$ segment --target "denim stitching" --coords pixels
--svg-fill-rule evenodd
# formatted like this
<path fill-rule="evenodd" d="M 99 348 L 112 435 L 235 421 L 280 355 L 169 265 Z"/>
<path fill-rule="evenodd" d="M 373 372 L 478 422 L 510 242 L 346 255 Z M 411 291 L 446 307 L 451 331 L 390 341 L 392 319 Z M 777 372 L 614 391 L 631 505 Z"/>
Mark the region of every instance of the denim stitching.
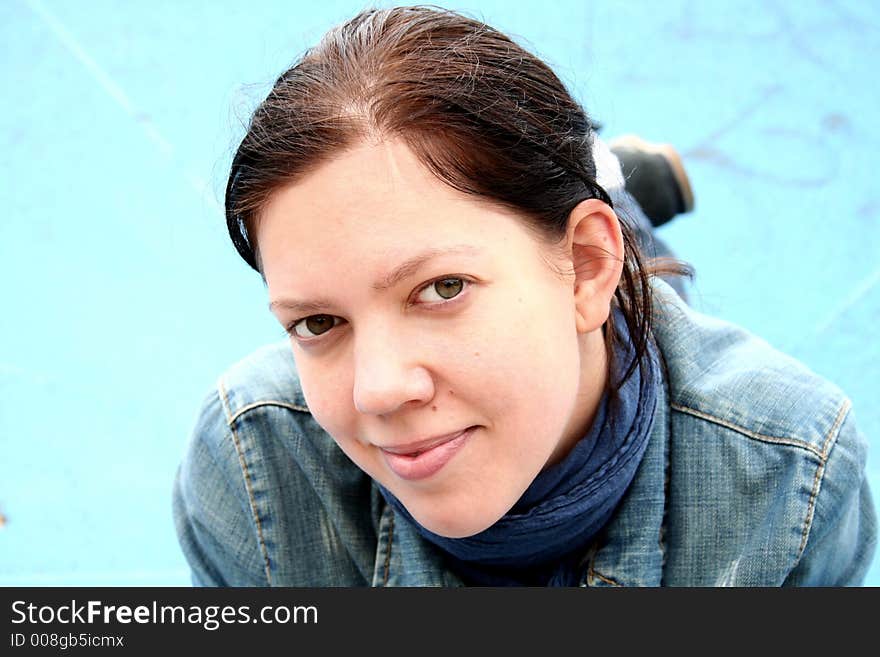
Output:
<path fill-rule="evenodd" d="M 793 438 L 772 436 L 751 431 L 745 428 L 725 420 L 692 408 L 673 403 L 669 406 L 674 410 L 688 414 L 714 423 L 735 431 L 753 439 L 774 444 L 778 444 L 801 448 L 807 450 L 815 455 L 821 460 L 825 459 L 824 451 L 821 451 L 812 445 L 804 441 Z"/>
<path fill-rule="evenodd" d="M 383 587 L 387 586 L 390 574 L 390 565 L 394 528 L 394 520 L 395 516 L 392 510 L 390 513 L 390 521 L 389 525 L 387 549 L 384 567 Z"/>
<path fill-rule="evenodd" d="M 826 439 L 822 450 L 823 460 L 827 459 L 830 449 L 832 439 L 835 439 L 843 422 L 851 407 L 851 403 L 849 399 L 845 399 L 842 405 L 834 424 L 826 437 Z"/>
<path fill-rule="evenodd" d="M 667 547 L 665 538 L 669 517 L 669 507 L 671 475 L 671 458 L 670 454 L 671 444 L 669 437 L 673 435 L 672 422 L 672 413 L 667 412 L 666 423 L 666 434 L 663 446 L 663 508 L 658 535 L 658 545 L 661 556 L 661 586 L 667 560 Z M 669 387 L 669 374 L 667 361 L 658 347 L 658 351 L 661 355 L 660 359 L 663 369 L 663 393 L 668 401 L 671 394 Z"/>
<path fill-rule="evenodd" d="M 241 468 L 252 514 L 255 521 L 261 552 L 264 559 L 266 577 L 268 586 L 272 586 L 270 564 L 269 558 L 263 535 L 261 523 L 257 510 L 255 497 L 253 493 L 251 479 L 239 438 L 233 425 L 235 419 L 240 413 L 230 417 L 229 406 L 230 406 L 225 388 L 221 379 L 218 383 L 218 389 L 220 393 L 228 423 Z"/>
<path fill-rule="evenodd" d="M 622 587 L 622 584 L 610 578 L 603 575 L 594 569 L 592 561 L 589 570 L 589 577 L 591 581 L 594 579 L 598 579 L 611 586 L 618 587 Z"/>
<path fill-rule="evenodd" d="M 274 400 L 264 400 L 249 404 L 239 409 L 232 415 L 228 417 L 228 423 L 231 427 L 236 420 L 248 411 L 264 406 L 277 406 L 300 412 L 310 413 L 310 410 L 306 407 Z"/>
<path fill-rule="evenodd" d="M 801 542 L 798 551 L 797 561 L 799 562 L 803 555 L 811 528 L 815 510 L 815 505 L 824 475 L 827 459 L 832 441 L 837 435 L 842 424 L 851 407 L 851 402 L 847 399 L 843 404 L 834 423 L 827 436 L 823 445 L 822 454 L 822 460 L 816 471 L 807 510 L 807 515 L 805 519 Z"/>

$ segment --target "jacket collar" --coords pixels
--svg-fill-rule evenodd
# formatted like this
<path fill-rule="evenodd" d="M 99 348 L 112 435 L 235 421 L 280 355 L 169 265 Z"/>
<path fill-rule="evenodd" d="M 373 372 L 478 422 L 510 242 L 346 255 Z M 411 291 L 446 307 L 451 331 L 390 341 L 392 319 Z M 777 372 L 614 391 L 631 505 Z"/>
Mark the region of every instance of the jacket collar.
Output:
<path fill-rule="evenodd" d="M 583 586 L 631 586 L 654 587 L 661 585 L 664 559 L 664 545 L 663 536 L 668 478 L 667 472 L 669 433 L 669 412 L 667 378 L 664 372 L 663 385 L 658 389 L 657 411 L 648 446 L 635 478 L 614 515 L 599 536 L 588 558 Z"/>
<path fill-rule="evenodd" d="M 450 587 L 463 586 L 463 582 L 445 565 L 442 551 L 422 537 L 406 518 L 395 512 L 386 502 L 379 519 L 377 552 L 372 582 L 373 587 Z"/>

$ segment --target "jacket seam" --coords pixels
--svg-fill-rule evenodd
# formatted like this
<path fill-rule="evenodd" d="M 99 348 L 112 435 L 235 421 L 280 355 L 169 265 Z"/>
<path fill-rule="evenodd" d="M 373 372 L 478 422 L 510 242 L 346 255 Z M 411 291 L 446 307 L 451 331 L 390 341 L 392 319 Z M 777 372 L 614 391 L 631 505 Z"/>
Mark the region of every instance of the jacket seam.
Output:
<path fill-rule="evenodd" d="M 310 410 L 304 406 L 282 401 L 269 399 L 251 403 L 244 406 L 231 415 L 227 414 L 227 420 L 230 430 L 234 431 L 234 425 L 237 420 L 246 413 L 259 408 L 268 407 L 278 407 L 299 412 L 311 414 Z M 320 501 L 321 498 L 313 482 L 307 475 L 298 459 L 293 459 L 296 465 L 304 477 L 308 482 L 311 489 Z M 331 512 L 322 501 L 321 506 L 329 521 L 338 535 L 342 533 L 339 528 L 335 523 Z M 356 562 L 356 560 L 349 545 L 345 544 L 345 549 L 348 555 Z M 256 516 L 256 512 L 254 511 L 255 519 L 259 530 L 260 526 L 259 520 Z M 265 557 L 268 563 L 268 550 L 266 550 Z"/>
<path fill-rule="evenodd" d="M 268 552 L 264 538 L 261 521 L 258 512 L 250 474 L 239 437 L 234 426 L 234 421 L 241 413 L 232 416 L 230 412 L 230 406 L 225 388 L 221 379 L 218 383 L 218 390 L 220 394 L 228 424 L 236 451 L 243 476 L 250 508 L 256 527 L 258 540 L 264 563 L 265 573 L 268 585 L 272 586 L 270 563 Z"/>
<path fill-rule="evenodd" d="M 821 461 L 816 471 L 810 496 L 796 563 L 800 561 L 806 548 L 814 517 L 816 503 L 823 479 L 831 446 L 839 432 L 840 428 L 850 409 L 851 403 L 847 398 L 842 405 L 834 422 L 823 443 Z"/>
<path fill-rule="evenodd" d="M 591 562 L 589 570 L 589 578 L 592 582 L 592 580 L 597 579 L 611 586 L 618 587 L 622 587 L 623 585 L 609 577 L 603 575 L 595 570 L 593 563 Z"/>
<path fill-rule="evenodd" d="M 658 535 L 658 545 L 661 557 L 660 574 L 661 586 L 664 577 L 667 558 L 666 534 L 668 523 L 671 476 L 671 450 L 673 431 L 673 420 L 671 412 L 666 412 L 666 434 L 663 446 L 663 508 Z M 669 369 L 665 356 L 657 344 L 657 351 L 660 356 L 663 374 L 663 390 L 667 403 L 671 398 Z"/>
<path fill-rule="evenodd" d="M 827 446 L 827 438 L 822 450 L 805 441 L 794 438 L 787 437 L 773 436 L 752 431 L 729 421 L 701 411 L 679 404 L 671 403 L 670 406 L 673 410 L 694 416 L 719 425 L 758 441 L 774 444 L 785 445 L 806 450 L 813 454 L 823 462 L 825 458 L 825 450 Z"/>
<path fill-rule="evenodd" d="M 239 409 L 233 414 L 227 413 L 227 422 L 231 428 L 233 424 L 244 414 L 256 408 L 267 406 L 276 406 L 300 412 L 311 413 L 307 407 L 275 400 L 262 400 L 262 401 L 251 403 Z"/>
<path fill-rule="evenodd" d="M 388 534 L 388 541 L 385 561 L 384 565 L 383 582 L 383 587 L 386 587 L 390 577 L 390 564 L 393 541 L 395 514 L 391 510 Z"/>

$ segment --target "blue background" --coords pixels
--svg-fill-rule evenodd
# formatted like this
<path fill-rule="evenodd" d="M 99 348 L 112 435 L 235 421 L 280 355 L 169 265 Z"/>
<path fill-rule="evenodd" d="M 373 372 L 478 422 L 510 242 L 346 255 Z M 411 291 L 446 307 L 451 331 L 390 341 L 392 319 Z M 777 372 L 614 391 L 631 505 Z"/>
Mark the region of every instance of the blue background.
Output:
<path fill-rule="evenodd" d="M 262 282 L 237 257 L 225 233 L 221 202 L 226 170 L 246 120 L 278 74 L 327 29 L 363 7 L 355 2 L 223 2 L 4 0 L 0 5 L 3 95 L 0 101 L 0 252 L 4 285 L 0 332 L 0 510 L 0 585 L 186 585 L 189 573 L 177 546 L 170 511 L 171 482 L 201 400 L 224 367 L 282 333 L 268 313 Z M 630 132 L 676 145 L 683 155 L 697 195 L 697 209 L 661 229 L 661 236 L 698 271 L 692 303 L 700 309 L 746 326 L 841 385 L 852 397 L 861 428 L 873 444 L 867 472 L 880 501 L 880 348 L 876 327 L 880 314 L 880 190 L 876 182 L 880 134 L 877 74 L 880 61 L 880 3 L 860 1 L 673 1 L 483 2 L 449 3 L 509 33 L 547 59 L 611 136 Z M 880 586 L 880 568 L 876 560 L 866 583 Z"/>

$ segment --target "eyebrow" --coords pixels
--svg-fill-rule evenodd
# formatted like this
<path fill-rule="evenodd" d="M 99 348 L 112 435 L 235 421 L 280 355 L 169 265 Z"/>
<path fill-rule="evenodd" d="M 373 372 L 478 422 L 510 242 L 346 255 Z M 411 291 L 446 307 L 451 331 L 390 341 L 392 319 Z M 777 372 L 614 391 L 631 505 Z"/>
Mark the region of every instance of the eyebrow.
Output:
<path fill-rule="evenodd" d="M 444 248 L 430 248 L 405 260 L 372 286 L 374 290 L 381 291 L 392 287 L 401 281 L 412 275 L 428 261 L 441 256 L 462 254 L 475 255 L 481 250 L 471 245 L 458 245 Z"/>
<path fill-rule="evenodd" d="M 482 250 L 470 244 L 463 244 L 448 247 L 427 249 L 407 259 L 385 275 L 372 285 L 373 289 L 377 291 L 387 290 L 403 280 L 413 275 L 427 262 L 438 257 L 448 255 L 476 255 Z M 303 301 L 283 299 L 276 299 L 269 304 L 270 311 L 276 308 L 282 308 L 291 310 L 301 313 L 314 313 L 325 310 L 333 305 L 329 300 L 319 299 L 311 301 Z"/>

